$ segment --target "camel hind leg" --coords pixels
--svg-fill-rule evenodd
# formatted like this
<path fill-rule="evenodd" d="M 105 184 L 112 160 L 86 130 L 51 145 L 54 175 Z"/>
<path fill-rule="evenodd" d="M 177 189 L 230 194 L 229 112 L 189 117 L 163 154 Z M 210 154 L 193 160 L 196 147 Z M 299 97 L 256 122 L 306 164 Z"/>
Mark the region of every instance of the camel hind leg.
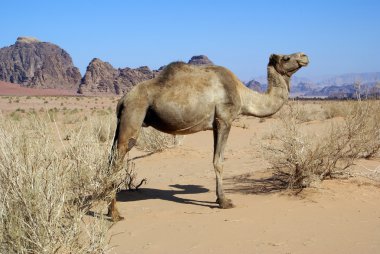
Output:
<path fill-rule="evenodd" d="M 110 157 L 110 165 L 113 167 L 120 167 L 124 160 L 126 153 L 130 151 L 136 143 L 141 127 L 147 111 L 148 105 L 142 105 L 140 100 L 139 108 L 135 105 L 127 106 L 123 104 L 118 108 L 118 121 L 113 144 Z M 108 211 L 107 215 L 111 217 L 112 221 L 119 221 L 124 219 L 120 214 L 116 206 L 116 194 L 112 200 L 108 207 Z"/>

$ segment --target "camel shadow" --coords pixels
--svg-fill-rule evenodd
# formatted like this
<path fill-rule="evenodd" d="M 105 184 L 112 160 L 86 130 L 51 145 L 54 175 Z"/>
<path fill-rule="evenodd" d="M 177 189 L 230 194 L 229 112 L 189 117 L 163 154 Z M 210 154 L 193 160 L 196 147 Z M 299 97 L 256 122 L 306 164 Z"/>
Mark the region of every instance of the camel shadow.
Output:
<path fill-rule="evenodd" d="M 275 173 L 271 175 L 258 178 L 254 178 L 252 175 L 247 175 L 247 174 L 225 179 L 226 187 L 227 185 L 226 191 L 230 193 L 255 194 L 259 195 L 275 193 L 281 192 L 286 190 L 288 186 L 287 178 L 290 177 L 286 174 L 279 173 Z"/>
<path fill-rule="evenodd" d="M 122 190 L 117 193 L 117 202 L 124 202 L 139 201 L 153 199 L 159 199 L 178 203 L 183 204 L 188 204 L 202 206 L 212 208 L 218 207 L 218 205 L 214 202 L 203 201 L 186 198 L 178 197 L 176 195 L 192 194 L 196 194 L 209 192 L 209 189 L 203 187 L 198 185 L 184 185 L 176 184 L 169 186 L 176 189 L 172 190 L 165 190 L 149 188 L 141 188 L 136 191 L 132 191 Z"/>

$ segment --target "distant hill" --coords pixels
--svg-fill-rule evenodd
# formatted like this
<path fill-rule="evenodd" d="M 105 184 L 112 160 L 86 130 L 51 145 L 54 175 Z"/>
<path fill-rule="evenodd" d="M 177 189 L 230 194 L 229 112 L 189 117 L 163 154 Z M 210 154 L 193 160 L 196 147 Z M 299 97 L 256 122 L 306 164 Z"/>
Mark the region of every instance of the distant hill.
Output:
<path fill-rule="evenodd" d="M 193 56 L 188 62 L 188 64 L 199 65 L 214 65 L 214 64 L 207 56 L 203 55 L 199 55 L 197 56 Z"/>
<path fill-rule="evenodd" d="M 304 94 L 305 96 L 310 97 L 322 97 L 342 99 L 347 98 L 356 98 L 359 94 L 364 97 L 373 97 L 380 98 L 380 86 L 378 86 L 373 83 L 368 83 L 363 85 L 359 88 L 354 84 L 348 84 L 337 86 L 338 85 L 326 86 L 320 89 L 313 90 Z"/>
<path fill-rule="evenodd" d="M 138 83 L 148 79 L 154 78 L 158 73 L 158 71 L 151 70 L 146 66 L 140 67 L 135 69 L 127 68 L 123 68 L 115 69 L 109 62 L 104 62 L 98 58 L 94 58 L 89 64 L 87 68 L 84 76 L 81 81 L 78 92 L 82 94 L 97 94 L 101 93 L 118 94 L 123 94 L 129 91 L 132 87 Z"/>
<path fill-rule="evenodd" d="M 37 39 L 29 37 L 19 37 L 14 45 L 6 47 L 0 49 L 0 80 L 7 82 L 19 84 L 26 87 L 41 88 L 54 88 L 71 89 L 77 87 L 79 84 L 81 79 L 81 75 L 78 68 L 75 67 L 69 54 L 57 45 L 47 42 L 42 42 Z"/>
<path fill-rule="evenodd" d="M 252 81 L 249 81 L 245 83 L 244 84 L 249 88 L 253 90 L 258 92 L 262 92 L 264 91 L 261 83 L 255 80 L 250 80 Z"/>
<path fill-rule="evenodd" d="M 363 84 L 373 83 L 380 82 L 380 72 L 369 72 L 365 73 L 350 73 L 334 76 L 330 78 L 323 80 L 318 84 L 321 86 L 338 86 L 350 84 L 354 84 L 356 82 L 360 82 Z"/>

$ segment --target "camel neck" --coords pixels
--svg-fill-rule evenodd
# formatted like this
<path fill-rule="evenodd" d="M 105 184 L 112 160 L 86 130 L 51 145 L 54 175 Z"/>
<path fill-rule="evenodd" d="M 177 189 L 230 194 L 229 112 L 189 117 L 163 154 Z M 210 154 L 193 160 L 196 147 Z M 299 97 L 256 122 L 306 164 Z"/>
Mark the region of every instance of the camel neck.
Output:
<path fill-rule="evenodd" d="M 279 74 L 272 66 L 268 66 L 268 90 L 264 93 L 259 93 L 250 89 L 246 87 L 242 87 L 240 90 L 242 101 L 242 107 L 241 114 L 245 115 L 249 115 L 259 117 L 264 117 L 272 115 L 279 111 L 282 106 L 288 100 L 289 90 L 288 92 L 289 86 L 290 78 L 286 76 L 285 77 Z"/>

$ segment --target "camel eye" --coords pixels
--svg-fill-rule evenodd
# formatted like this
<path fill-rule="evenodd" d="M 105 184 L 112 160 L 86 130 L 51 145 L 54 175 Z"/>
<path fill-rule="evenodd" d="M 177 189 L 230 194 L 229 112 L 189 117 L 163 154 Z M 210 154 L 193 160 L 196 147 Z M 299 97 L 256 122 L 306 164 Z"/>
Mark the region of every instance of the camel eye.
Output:
<path fill-rule="evenodd" d="M 288 56 L 284 56 L 283 59 L 285 61 L 289 61 L 290 59 L 290 57 Z"/>

